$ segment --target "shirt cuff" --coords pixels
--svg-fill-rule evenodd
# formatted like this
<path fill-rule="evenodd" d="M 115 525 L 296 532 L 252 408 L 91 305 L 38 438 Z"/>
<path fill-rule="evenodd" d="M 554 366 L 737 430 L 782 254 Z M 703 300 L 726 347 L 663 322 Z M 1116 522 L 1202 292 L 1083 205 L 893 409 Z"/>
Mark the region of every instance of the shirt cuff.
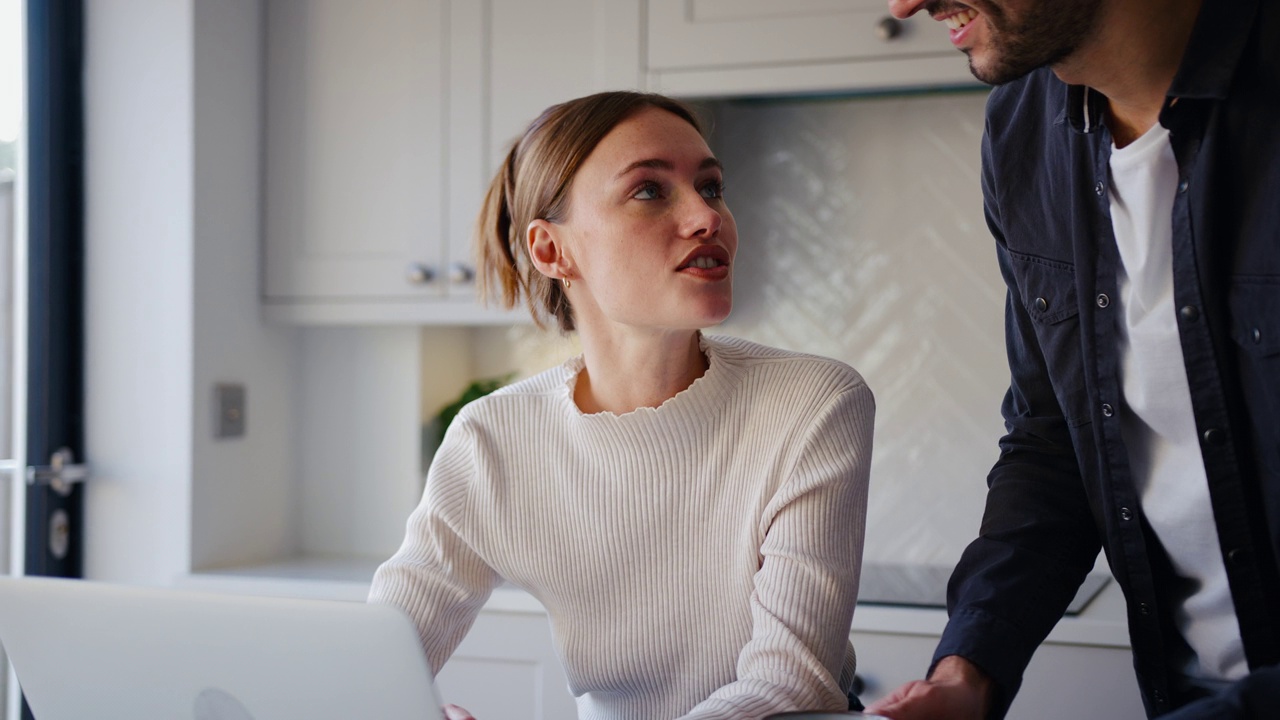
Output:
<path fill-rule="evenodd" d="M 1039 640 L 1015 626 L 979 609 L 962 609 L 953 613 L 938 644 L 930 668 L 930 673 L 942 658 L 954 655 L 962 657 L 974 664 L 992 680 L 991 706 L 988 718 L 998 720 L 1004 717 L 1021 684 L 1022 674 L 1039 644 Z"/>

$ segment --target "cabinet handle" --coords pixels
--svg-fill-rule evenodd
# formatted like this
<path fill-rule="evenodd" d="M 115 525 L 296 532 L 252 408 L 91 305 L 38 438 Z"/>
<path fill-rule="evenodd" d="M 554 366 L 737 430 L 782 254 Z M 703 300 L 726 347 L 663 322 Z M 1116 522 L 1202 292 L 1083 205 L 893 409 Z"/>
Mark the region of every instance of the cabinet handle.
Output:
<path fill-rule="evenodd" d="M 463 263 L 454 263 L 450 266 L 449 275 L 449 281 L 454 284 L 462 284 L 469 283 L 474 279 L 475 275 L 474 269 Z"/>
<path fill-rule="evenodd" d="M 876 33 L 879 38 L 884 41 L 890 41 L 902 35 L 903 25 L 898 19 L 891 16 L 885 16 L 876 24 Z"/>
<path fill-rule="evenodd" d="M 435 272 L 433 268 L 428 265 L 421 263 L 409 263 L 406 268 L 406 278 L 407 282 L 413 285 L 424 285 L 435 279 Z"/>

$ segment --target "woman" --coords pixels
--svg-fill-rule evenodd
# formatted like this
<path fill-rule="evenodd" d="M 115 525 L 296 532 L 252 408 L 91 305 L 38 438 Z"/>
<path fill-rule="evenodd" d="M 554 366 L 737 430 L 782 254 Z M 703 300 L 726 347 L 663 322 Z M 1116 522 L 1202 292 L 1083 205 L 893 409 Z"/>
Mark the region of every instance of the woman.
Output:
<path fill-rule="evenodd" d="M 788 709 L 846 709 L 855 661 L 848 636 L 860 571 L 874 408 L 872 394 L 856 371 L 841 363 L 700 333 L 730 314 L 732 269 L 739 238 L 722 194 L 722 172 L 689 108 L 664 96 L 612 91 L 553 106 L 534 122 L 511 151 L 486 196 L 479 232 L 482 292 L 494 291 L 508 308 L 524 299 L 540 324 L 548 319 L 581 336 L 581 356 L 471 403 L 454 419 L 431 466 L 422 502 L 409 519 L 403 547 L 376 572 L 369 600 L 399 606 L 416 622 L 432 669 L 438 671 L 465 634 L 493 588 L 504 579 L 527 590 L 545 605 L 581 718 L 758 718 Z"/>

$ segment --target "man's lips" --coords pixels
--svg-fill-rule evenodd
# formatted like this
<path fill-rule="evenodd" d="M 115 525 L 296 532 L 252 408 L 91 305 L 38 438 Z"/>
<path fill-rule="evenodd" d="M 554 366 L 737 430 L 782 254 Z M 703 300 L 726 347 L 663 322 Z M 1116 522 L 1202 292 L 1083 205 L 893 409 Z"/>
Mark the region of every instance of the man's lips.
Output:
<path fill-rule="evenodd" d="M 965 6 L 940 12 L 931 16 L 936 20 L 943 23 L 948 27 L 950 38 L 953 44 L 960 46 L 971 24 L 980 15 L 976 10 Z"/>

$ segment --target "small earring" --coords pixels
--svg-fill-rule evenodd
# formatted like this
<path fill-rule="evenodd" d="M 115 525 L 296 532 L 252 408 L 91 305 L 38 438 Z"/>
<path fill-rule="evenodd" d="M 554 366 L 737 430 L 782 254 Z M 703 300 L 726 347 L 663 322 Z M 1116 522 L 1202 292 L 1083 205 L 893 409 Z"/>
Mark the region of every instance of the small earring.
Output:
<path fill-rule="evenodd" d="M 562 282 L 565 289 L 571 288 L 571 283 L 570 278 L 566 276 L 562 278 Z"/>

